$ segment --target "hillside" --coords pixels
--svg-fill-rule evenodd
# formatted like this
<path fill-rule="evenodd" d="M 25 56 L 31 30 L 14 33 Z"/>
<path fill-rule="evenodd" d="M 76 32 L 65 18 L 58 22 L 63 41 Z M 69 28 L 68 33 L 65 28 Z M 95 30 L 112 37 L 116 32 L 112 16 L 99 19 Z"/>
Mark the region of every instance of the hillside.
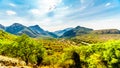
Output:
<path fill-rule="evenodd" d="M 100 30 L 95 30 L 90 33 L 97 34 L 120 34 L 120 30 L 116 29 L 104 29 Z"/>
<path fill-rule="evenodd" d="M 27 34 L 28 36 L 33 37 L 34 37 L 34 38 L 38 36 L 39 34 L 28 28 L 24 28 L 24 29 L 18 32 L 17 35 Z"/>
<path fill-rule="evenodd" d="M 64 28 L 66 29 L 56 31 L 54 32 L 53 33 L 59 36 L 61 36 L 66 32 L 74 28 Z"/>
<path fill-rule="evenodd" d="M 28 67 L 33 68 L 38 67 L 45 68 L 43 67 L 52 68 L 71 68 L 69 67 L 76 68 L 74 67 L 83 68 L 110 68 L 108 67 L 113 68 L 117 67 L 118 68 L 120 67 L 119 65 L 120 61 L 119 62 L 120 55 L 119 57 L 120 49 L 119 51 L 120 43 L 120 34 L 87 34 L 78 36 L 71 38 L 64 39 L 64 38 L 59 39 L 51 38 L 47 38 L 46 36 L 46 39 L 40 38 L 31 38 L 26 35 L 18 36 L 13 35 L 8 33 L 1 30 L 0 33 L 0 65 L 4 67 L 18 67 L 16 68 L 23 67 Z M 77 58 L 77 62 L 76 60 Z"/>
<path fill-rule="evenodd" d="M 64 40 L 60 39 L 62 40 L 52 39 L 53 38 L 47 39 L 39 39 L 31 38 L 25 35 L 20 36 L 16 36 L 8 33 L 1 30 L 0 31 L 0 56 L 1 54 L 0 59 L 0 65 L 4 67 L 25 67 L 30 66 L 31 68 L 34 67 L 35 64 L 35 67 L 39 65 L 40 64 L 42 64 L 43 67 L 47 65 L 49 65 L 47 66 L 51 65 L 52 62 L 50 61 L 54 61 L 51 59 L 55 57 L 52 57 L 56 55 L 56 57 L 59 56 L 58 58 L 60 58 L 61 53 L 63 52 L 63 48 L 66 48 L 72 45 L 72 42 Z M 24 66 L 18 63 L 22 63 L 20 62 L 22 61 L 25 62 Z M 10 60 L 13 59 L 15 60 Z M 18 61 L 19 59 L 20 61 Z M 47 57 L 44 57 L 45 56 Z"/>
<path fill-rule="evenodd" d="M 78 26 L 64 33 L 61 37 L 61 38 L 66 37 L 74 37 L 80 35 L 87 34 L 91 31 L 93 31 L 93 29 L 84 27 Z"/>
<path fill-rule="evenodd" d="M 61 38 L 65 38 L 68 37 L 68 38 L 72 37 L 81 36 L 87 34 L 92 34 L 90 35 L 94 34 L 92 35 L 101 34 L 99 35 L 112 34 L 110 35 L 114 34 L 118 34 L 119 35 L 120 34 L 120 30 L 116 29 L 106 29 L 98 30 L 94 30 L 90 28 L 83 27 L 77 26 L 77 27 L 70 30 L 64 33 L 61 37 Z M 113 35 L 113 37 L 114 37 L 114 36 Z"/>
<path fill-rule="evenodd" d="M 5 26 L 4 26 L 0 24 L 0 29 L 5 30 Z"/>
<path fill-rule="evenodd" d="M 94 30 L 89 32 L 88 34 L 78 35 L 74 37 L 71 37 L 71 41 L 72 40 L 78 44 L 80 44 L 84 45 L 85 44 L 86 45 L 94 43 L 98 43 L 105 42 L 109 40 L 120 40 L 120 30 L 116 29 L 103 29 L 101 30 Z"/>
<path fill-rule="evenodd" d="M 20 67 L 18 68 L 23 67 L 27 67 L 28 68 L 28 67 L 24 65 L 26 65 L 25 62 L 18 59 L 4 56 L 0 55 L 0 67 L 5 68 L 9 68 L 13 67 L 11 68 L 16 67 Z"/>
<path fill-rule="evenodd" d="M 16 36 L 8 33 L 2 30 L 0 30 L 0 39 L 4 39 L 13 40 L 11 39 L 16 38 Z"/>
<path fill-rule="evenodd" d="M 84 34 L 86 35 L 82 35 L 70 38 L 72 41 L 76 42 L 77 45 L 86 45 L 96 43 L 101 43 L 105 42 L 109 40 L 120 40 L 120 34 Z"/>

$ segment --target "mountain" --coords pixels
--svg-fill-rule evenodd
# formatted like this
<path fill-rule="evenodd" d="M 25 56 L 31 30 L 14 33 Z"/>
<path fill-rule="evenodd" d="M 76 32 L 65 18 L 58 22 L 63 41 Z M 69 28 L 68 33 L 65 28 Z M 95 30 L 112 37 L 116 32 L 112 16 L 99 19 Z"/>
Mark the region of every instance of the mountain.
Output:
<path fill-rule="evenodd" d="M 116 29 L 104 29 L 100 30 L 95 30 L 90 33 L 97 34 L 120 34 L 120 30 Z"/>
<path fill-rule="evenodd" d="M 84 27 L 78 26 L 64 33 L 61 37 L 61 38 L 66 37 L 74 37 L 80 35 L 87 34 L 92 31 L 93 31 L 93 29 Z"/>
<path fill-rule="evenodd" d="M 24 29 L 18 32 L 17 35 L 27 34 L 27 35 L 31 37 L 36 37 L 40 35 L 38 34 L 32 30 L 28 28 L 24 28 Z"/>
<path fill-rule="evenodd" d="M 5 30 L 5 26 L 4 26 L 0 24 L 0 29 Z"/>
<path fill-rule="evenodd" d="M 40 25 L 35 25 L 33 26 L 29 26 L 28 28 L 32 30 L 38 34 L 41 34 L 46 35 L 46 33 L 43 29 L 38 26 Z"/>
<path fill-rule="evenodd" d="M 46 31 L 48 35 L 49 36 L 55 38 L 57 38 L 60 37 L 52 32 Z"/>
<path fill-rule="evenodd" d="M 56 38 L 59 37 L 55 34 L 51 32 L 43 30 L 43 29 L 38 26 L 40 25 L 36 25 L 32 26 L 27 27 L 37 34 L 37 36 L 41 36 L 52 37 Z"/>
<path fill-rule="evenodd" d="M 60 30 L 53 32 L 55 34 L 59 36 L 61 36 L 66 32 L 74 28 L 65 28 L 67 29 Z"/>
<path fill-rule="evenodd" d="M 23 25 L 18 23 L 15 23 L 10 26 L 6 27 L 6 30 L 5 31 L 10 33 L 13 34 L 17 34 L 17 33 L 25 28 L 27 28 L 27 27 Z"/>
<path fill-rule="evenodd" d="M 84 27 L 78 26 L 74 28 L 66 28 L 66 29 L 53 32 L 46 31 L 40 27 L 38 26 L 40 25 L 36 25 L 30 26 L 28 27 L 18 23 L 15 23 L 11 25 L 7 27 L 6 27 L 0 24 L 0 29 L 1 29 L 9 33 L 17 35 L 26 34 L 31 37 L 35 37 L 33 38 L 40 37 L 44 37 L 42 38 L 46 37 L 59 38 L 57 37 L 64 38 L 69 37 L 73 37 L 85 34 L 120 34 L 120 30 L 116 29 L 110 29 L 96 30 L 92 30 L 94 29 Z"/>
<path fill-rule="evenodd" d="M 15 23 L 7 27 L 4 27 L 4 26 L 0 24 L 0 29 L 1 29 L 7 32 L 12 34 L 19 35 L 26 34 L 31 37 L 51 37 L 55 38 L 59 37 L 55 34 L 51 32 L 43 30 L 43 29 L 38 26 L 40 25 L 36 25 L 30 26 L 28 27 L 18 23 Z"/>

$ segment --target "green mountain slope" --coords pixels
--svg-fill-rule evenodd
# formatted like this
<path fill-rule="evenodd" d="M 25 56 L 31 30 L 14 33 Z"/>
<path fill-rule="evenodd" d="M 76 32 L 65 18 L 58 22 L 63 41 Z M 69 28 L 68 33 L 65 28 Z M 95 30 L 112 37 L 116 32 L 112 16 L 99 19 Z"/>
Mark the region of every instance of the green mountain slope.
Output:
<path fill-rule="evenodd" d="M 120 30 L 116 29 L 103 29 L 101 30 L 95 30 L 90 33 L 94 34 L 120 34 Z"/>
<path fill-rule="evenodd" d="M 16 38 L 16 36 L 6 32 L 2 30 L 0 30 L 0 39 L 6 39 L 13 40 L 11 39 Z"/>

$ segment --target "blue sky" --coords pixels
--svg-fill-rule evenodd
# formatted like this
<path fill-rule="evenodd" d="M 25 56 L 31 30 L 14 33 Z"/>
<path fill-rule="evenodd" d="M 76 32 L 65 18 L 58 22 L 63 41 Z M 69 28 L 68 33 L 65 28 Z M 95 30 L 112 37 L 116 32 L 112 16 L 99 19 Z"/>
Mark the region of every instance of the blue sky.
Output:
<path fill-rule="evenodd" d="M 69 27 L 74 27 L 80 25 L 78 26 L 83 26 L 95 29 L 99 29 L 114 28 L 120 29 L 120 0 L 0 0 L 0 24 L 2 24 L 6 26 L 8 26 L 16 22 L 28 26 L 37 24 L 41 27 L 46 30 L 53 31 L 66 28 Z"/>

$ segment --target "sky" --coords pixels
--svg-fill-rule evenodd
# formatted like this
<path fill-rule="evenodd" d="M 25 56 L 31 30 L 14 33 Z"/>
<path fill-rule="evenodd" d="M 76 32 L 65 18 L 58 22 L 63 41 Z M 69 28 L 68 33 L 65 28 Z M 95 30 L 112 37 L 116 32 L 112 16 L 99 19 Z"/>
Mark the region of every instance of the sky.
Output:
<path fill-rule="evenodd" d="M 20 23 L 26 26 L 36 25 L 36 24 L 38 25 L 45 30 L 54 31 L 59 30 L 70 27 L 82 26 L 95 29 L 95 30 L 100 29 L 109 29 L 107 28 L 116 29 L 120 29 L 120 0 L 0 0 L 0 24 L 7 26 L 8 26 L 14 23 Z"/>

